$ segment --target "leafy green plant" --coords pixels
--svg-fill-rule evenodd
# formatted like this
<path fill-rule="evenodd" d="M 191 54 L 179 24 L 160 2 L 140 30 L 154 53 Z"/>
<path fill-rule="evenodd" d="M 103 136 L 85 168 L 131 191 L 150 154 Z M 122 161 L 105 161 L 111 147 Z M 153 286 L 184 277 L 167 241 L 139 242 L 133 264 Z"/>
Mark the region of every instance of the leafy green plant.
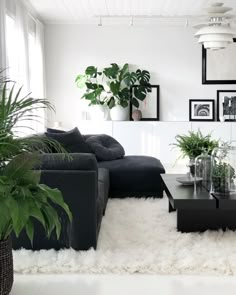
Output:
<path fill-rule="evenodd" d="M 198 156 L 204 152 L 206 152 L 211 155 L 212 150 L 220 145 L 218 140 L 212 140 L 211 138 L 211 134 L 204 136 L 199 129 L 197 132 L 191 131 L 186 135 L 178 135 L 175 137 L 176 141 L 177 142 L 171 145 L 173 145 L 178 148 L 179 148 L 182 153 L 183 158 L 184 157 L 189 157 L 190 159 L 194 159 Z"/>
<path fill-rule="evenodd" d="M 96 67 L 90 66 L 85 70 L 85 74 L 81 74 L 77 76 L 75 81 L 78 87 L 82 89 L 82 88 L 86 87 L 86 93 L 81 97 L 90 100 L 90 105 L 97 104 L 103 104 L 107 105 L 110 109 L 117 105 L 119 105 L 125 108 L 129 105 L 129 102 L 138 108 L 139 106 L 139 101 L 143 101 L 146 97 L 147 93 L 151 90 L 149 82 L 150 78 L 150 74 L 148 71 L 139 69 L 135 72 L 131 72 L 127 63 L 120 67 L 120 66 L 115 63 L 111 63 L 109 67 L 106 67 L 99 72 Z M 135 86 L 133 91 L 131 94 L 131 88 Z"/>
<path fill-rule="evenodd" d="M 106 97 L 104 97 L 105 92 L 104 87 L 102 84 L 102 77 L 103 73 L 100 71 L 94 66 L 90 66 L 88 67 L 87 67 L 84 74 L 81 74 L 77 76 L 75 80 L 77 87 L 81 89 L 85 87 L 86 87 L 86 91 L 83 95 L 82 98 L 86 98 L 85 99 L 90 101 L 90 106 L 93 105 L 102 105 L 105 103 Z"/>
<path fill-rule="evenodd" d="M 214 191 L 221 193 L 228 193 L 229 191 L 231 182 L 236 178 L 235 171 L 235 169 L 229 164 L 224 162 L 214 163 L 212 170 L 212 180 L 214 188 Z"/>
<path fill-rule="evenodd" d="M 28 96 L 22 98 L 21 94 L 22 88 L 15 90 L 15 83 L 9 82 L 4 76 L 2 71 L 0 71 L 2 76 L 0 79 L 0 240 L 4 240 L 8 238 L 13 231 L 18 237 L 20 233 L 25 227 L 28 236 L 32 243 L 34 231 L 33 223 L 34 219 L 38 220 L 44 227 L 48 238 L 55 229 L 58 239 L 59 237 L 61 228 L 60 219 L 55 206 L 60 208 L 65 211 L 70 222 L 72 218 L 70 210 L 63 200 L 61 192 L 57 189 L 52 189 L 45 185 L 39 183 L 40 179 L 40 171 L 33 169 L 40 164 L 40 150 L 48 151 L 52 148 L 64 153 L 65 151 L 57 142 L 37 136 L 25 137 L 18 136 L 17 130 L 23 126 L 25 121 L 37 120 L 37 116 L 33 114 L 35 110 L 45 108 L 53 109 L 52 105 L 47 101 L 42 99 L 34 99 Z"/>

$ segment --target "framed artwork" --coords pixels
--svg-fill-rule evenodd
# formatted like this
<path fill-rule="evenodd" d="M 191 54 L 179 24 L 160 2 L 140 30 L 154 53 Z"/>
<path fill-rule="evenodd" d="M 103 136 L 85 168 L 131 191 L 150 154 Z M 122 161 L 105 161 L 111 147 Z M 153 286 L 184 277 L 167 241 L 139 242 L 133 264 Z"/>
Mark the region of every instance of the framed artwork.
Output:
<path fill-rule="evenodd" d="M 189 120 L 192 121 L 214 121 L 215 119 L 215 100 L 205 99 L 190 99 L 189 102 Z"/>
<path fill-rule="evenodd" d="M 236 90 L 217 90 L 217 120 L 220 121 L 236 121 Z"/>
<path fill-rule="evenodd" d="M 234 42 L 224 49 L 220 50 L 206 50 L 202 45 L 202 84 L 236 84 L 236 38 L 233 38 Z"/>
<path fill-rule="evenodd" d="M 146 98 L 142 101 L 139 100 L 139 106 L 138 110 L 141 111 L 142 117 L 140 120 L 145 121 L 151 121 L 156 120 L 154 121 L 159 121 L 159 112 L 160 108 L 159 101 L 159 85 L 149 85 L 149 90 L 146 96 Z M 130 120 L 134 120 L 132 118 L 132 114 L 134 110 L 137 110 L 137 108 L 131 104 L 130 107 Z M 135 87 L 138 87 L 135 85 L 131 87 L 131 96 L 133 92 Z"/>

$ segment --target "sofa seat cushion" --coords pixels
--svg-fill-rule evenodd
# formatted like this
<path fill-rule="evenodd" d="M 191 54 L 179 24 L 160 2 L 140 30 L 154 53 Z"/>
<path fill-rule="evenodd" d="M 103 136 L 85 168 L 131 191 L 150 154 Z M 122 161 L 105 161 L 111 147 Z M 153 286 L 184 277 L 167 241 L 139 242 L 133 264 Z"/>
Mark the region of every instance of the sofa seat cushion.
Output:
<path fill-rule="evenodd" d="M 164 168 L 159 160 L 153 157 L 145 156 L 126 156 L 123 158 L 118 160 L 98 162 L 98 167 L 102 168 L 101 167 L 109 169 L 110 175 L 110 196 L 113 197 L 141 196 L 151 196 L 152 194 L 156 194 L 163 191 L 163 183 L 160 174 L 165 172 Z"/>
<path fill-rule="evenodd" d="M 108 135 L 104 134 L 101 134 L 97 135 L 91 135 L 91 136 L 87 138 L 86 142 L 90 147 L 92 151 L 95 155 L 98 161 L 109 161 L 117 159 L 124 157 L 125 152 L 124 149 L 120 143 L 112 137 Z"/>

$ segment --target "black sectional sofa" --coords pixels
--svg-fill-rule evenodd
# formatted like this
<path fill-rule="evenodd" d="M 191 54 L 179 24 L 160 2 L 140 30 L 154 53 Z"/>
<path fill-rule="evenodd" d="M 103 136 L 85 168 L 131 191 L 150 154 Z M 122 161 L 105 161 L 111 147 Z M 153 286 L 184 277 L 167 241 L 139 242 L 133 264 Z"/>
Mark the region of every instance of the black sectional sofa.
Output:
<path fill-rule="evenodd" d="M 13 235 L 13 248 L 18 249 L 22 247 L 28 249 L 38 250 L 43 249 L 58 249 L 71 247 L 76 250 L 86 250 L 92 247 L 96 249 L 98 236 L 102 220 L 102 217 L 105 213 L 108 197 L 116 197 L 120 198 L 129 197 L 163 197 L 163 185 L 160 174 L 165 172 L 164 168 L 159 160 L 155 158 L 146 156 L 124 156 L 118 159 L 107 161 L 101 161 L 92 153 L 71 153 L 72 160 L 67 160 L 62 154 L 53 153 L 49 154 L 42 154 L 41 178 L 41 182 L 53 188 L 57 188 L 61 190 L 63 194 L 65 202 L 69 205 L 73 215 L 73 221 L 70 225 L 62 212 L 61 215 L 62 230 L 60 239 L 57 242 L 54 232 L 50 239 L 46 239 L 42 226 L 35 220 L 35 234 L 32 246 L 23 231 L 18 239 Z"/>

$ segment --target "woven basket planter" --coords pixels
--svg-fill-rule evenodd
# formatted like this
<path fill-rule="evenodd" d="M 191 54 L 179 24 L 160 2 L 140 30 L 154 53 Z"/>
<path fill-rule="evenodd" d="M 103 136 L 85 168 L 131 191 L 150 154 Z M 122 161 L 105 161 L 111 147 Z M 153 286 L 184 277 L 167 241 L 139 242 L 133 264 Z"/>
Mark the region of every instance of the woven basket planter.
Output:
<path fill-rule="evenodd" d="M 10 292 L 12 288 L 13 282 L 13 265 L 12 248 L 11 239 L 9 238 L 9 239 L 4 241 L 0 241 L 0 295 L 8 295 Z"/>

